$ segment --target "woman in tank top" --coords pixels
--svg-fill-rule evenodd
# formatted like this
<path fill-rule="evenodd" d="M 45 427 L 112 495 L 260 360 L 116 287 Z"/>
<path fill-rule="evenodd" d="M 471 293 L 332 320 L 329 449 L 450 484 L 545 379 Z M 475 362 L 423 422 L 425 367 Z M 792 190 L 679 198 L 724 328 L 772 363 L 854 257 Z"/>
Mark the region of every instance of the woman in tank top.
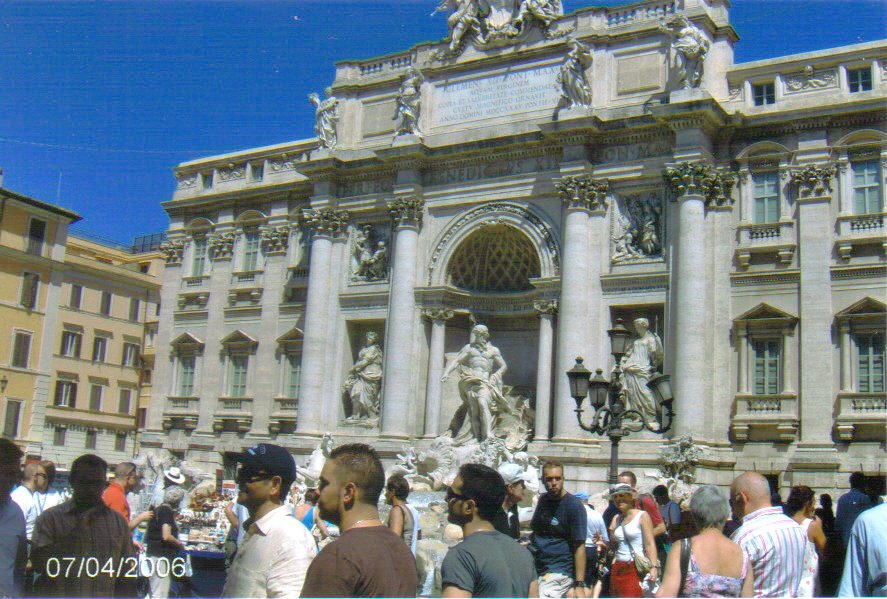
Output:
<path fill-rule="evenodd" d="M 609 528 L 610 546 L 616 551 L 611 569 L 610 594 L 614 597 L 643 597 L 640 578 L 635 566 L 635 556 L 646 556 L 654 567 L 646 577 L 651 580 L 655 580 L 659 573 L 658 556 L 652 530 L 652 521 L 646 512 L 635 507 L 638 494 L 630 485 L 620 483 L 611 487 L 609 497 L 620 512 L 612 521 Z"/>
<path fill-rule="evenodd" d="M 700 532 L 696 536 L 674 543 L 669 553 L 662 583 L 656 597 L 753 597 L 753 577 L 749 561 L 739 546 L 722 534 L 722 527 L 731 514 L 728 501 L 724 493 L 713 485 L 706 485 L 699 488 L 693 495 L 690 502 L 690 511 Z M 685 545 L 690 554 L 685 563 L 681 563 Z"/>
<path fill-rule="evenodd" d="M 386 483 L 385 498 L 387 504 L 392 506 L 388 519 L 387 526 L 396 534 L 401 537 L 410 548 L 415 557 L 416 551 L 416 544 L 420 535 L 418 514 L 413 507 L 406 502 L 410 490 L 408 481 L 401 475 L 392 475 Z"/>
<path fill-rule="evenodd" d="M 814 515 L 815 508 L 814 506 L 815 494 L 811 488 L 802 485 L 792 487 L 784 507 L 786 514 L 803 527 L 808 539 L 805 554 L 802 576 L 797 595 L 799 597 L 809 597 L 820 596 L 819 579 L 818 575 L 820 563 L 820 557 L 826 545 L 826 541 L 821 520 Z"/>

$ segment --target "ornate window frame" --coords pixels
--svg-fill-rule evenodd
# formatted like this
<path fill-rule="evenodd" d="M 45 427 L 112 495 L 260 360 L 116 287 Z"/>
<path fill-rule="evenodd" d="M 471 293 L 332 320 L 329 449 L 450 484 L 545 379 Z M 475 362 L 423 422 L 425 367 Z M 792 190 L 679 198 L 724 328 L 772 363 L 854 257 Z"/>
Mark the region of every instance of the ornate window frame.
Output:
<path fill-rule="evenodd" d="M 196 398 L 200 396 L 200 383 L 203 365 L 202 360 L 205 344 L 195 336 L 187 332 L 180 335 L 170 343 L 171 349 L 171 357 L 173 364 L 169 393 L 170 397 L 180 397 L 184 399 Z M 191 394 L 186 396 L 181 395 L 182 358 L 194 358 L 194 368 Z"/>
<path fill-rule="evenodd" d="M 734 438 L 738 441 L 760 440 L 791 441 L 795 439 L 799 423 L 797 393 L 795 389 L 796 363 L 794 357 L 798 349 L 795 331 L 799 318 L 765 303 L 761 303 L 732 321 L 737 353 L 737 381 L 736 408 L 732 427 Z M 779 367 L 779 388 L 776 394 L 754 394 L 753 343 L 758 340 L 778 340 L 780 344 Z"/>
<path fill-rule="evenodd" d="M 887 136 L 884 132 L 872 129 L 866 129 L 853 132 L 845 136 L 831 148 L 836 167 L 836 189 L 839 203 L 837 251 L 840 258 L 845 261 L 850 261 L 855 248 L 866 245 L 879 245 L 887 250 L 885 238 L 885 221 L 887 217 L 887 161 Z M 881 199 L 881 211 L 862 215 L 855 213 L 852 163 L 861 159 L 878 161 Z"/>

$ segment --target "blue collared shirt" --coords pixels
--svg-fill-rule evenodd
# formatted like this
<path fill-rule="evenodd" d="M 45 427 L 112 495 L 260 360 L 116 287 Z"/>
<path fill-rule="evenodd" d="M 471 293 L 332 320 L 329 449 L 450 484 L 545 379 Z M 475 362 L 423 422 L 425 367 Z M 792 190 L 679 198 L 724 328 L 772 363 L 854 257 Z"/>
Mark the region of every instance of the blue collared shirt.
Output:
<path fill-rule="evenodd" d="M 887 504 L 882 504 L 867 510 L 857 518 L 849 537 L 843 573 L 838 594 L 839 597 L 862 597 L 887 596 Z"/>

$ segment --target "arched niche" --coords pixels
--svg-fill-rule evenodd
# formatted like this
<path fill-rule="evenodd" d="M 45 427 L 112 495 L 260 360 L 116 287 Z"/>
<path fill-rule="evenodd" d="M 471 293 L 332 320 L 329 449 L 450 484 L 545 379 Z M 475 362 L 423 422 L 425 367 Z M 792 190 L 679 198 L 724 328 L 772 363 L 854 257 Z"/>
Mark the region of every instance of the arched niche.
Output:
<path fill-rule="evenodd" d="M 544 215 L 530 207 L 508 202 L 490 202 L 475 208 L 455 218 L 445 229 L 436 242 L 429 261 L 427 282 L 431 286 L 442 286 L 450 284 L 450 264 L 464 242 L 477 232 L 488 227 L 503 227 L 507 229 L 490 229 L 502 231 L 509 229 L 526 239 L 532 248 L 538 261 L 538 277 L 549 278 L 559 276 L 560 261 L 559 254 L 559 241 L 553 226 Z M 509 238 L 516 243 L 519 238 L 511 237 L 509 232 Z"/>

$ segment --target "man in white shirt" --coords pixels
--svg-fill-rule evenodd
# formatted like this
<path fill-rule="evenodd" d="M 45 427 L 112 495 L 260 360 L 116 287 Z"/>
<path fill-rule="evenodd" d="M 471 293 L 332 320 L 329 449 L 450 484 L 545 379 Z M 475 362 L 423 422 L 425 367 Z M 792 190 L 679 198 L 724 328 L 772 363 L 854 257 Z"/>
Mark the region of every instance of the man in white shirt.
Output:
<path fill-rule="evenodd" d="M 241 466 L 236 478 L 239 488 L 238 503 L 246 507 L 250 517 L 240 524 L 246 531 L 229 570 L 222 597 L 275 597 L 298 598 L 301 593 L 308 567 L 316 554 L 316 544 L 310 532 L 303 524 L 294 518 L 285 500 L 296 474 L 296 467 L 292 455 L 282 447 L 270 444 L 259 444 L 236 457 Z"/>
<path fill-rule="evenodd" d="M 795 597 L 800 582 L 808 536 L 798 523 L 784 515 L 782 508 L 771 506 L 771 492 L 767 481 L 760 473 L 748 472 L 736 477 L 731 486 L 730 502 L 735 517 L 742 519 L 742 524 L 730 538 L 738 544 L 749 559 L 754 575 L 754 597 Z"/>
<path fill-rule="evenodd" d="M 578 492 L 573 494 L 582 502 L 586 512 L 587 518 L 587 532 L 585 544 L 586 550 L 586 582 L 590 588 L 594 588 L 599 579 L 598 566 L 598 553 L 597 540 L 609 543 L 609 537 L 607 527 L 601 514 L 588 504 L 588 495 L 583 492 Z"/>
<path fill-rule="evenodd" d="M 38 465 L 35 463 L 29 463 L 24 467 L 21 484 L 12 491 L 11 498 L 21 509 L 24 515 L 26 524 L 26 535 L 29 542 L 31 540 L 35 522 L 38 515 L 37 492 L 37 482 L 35 476 L 37 472 Z"/>

